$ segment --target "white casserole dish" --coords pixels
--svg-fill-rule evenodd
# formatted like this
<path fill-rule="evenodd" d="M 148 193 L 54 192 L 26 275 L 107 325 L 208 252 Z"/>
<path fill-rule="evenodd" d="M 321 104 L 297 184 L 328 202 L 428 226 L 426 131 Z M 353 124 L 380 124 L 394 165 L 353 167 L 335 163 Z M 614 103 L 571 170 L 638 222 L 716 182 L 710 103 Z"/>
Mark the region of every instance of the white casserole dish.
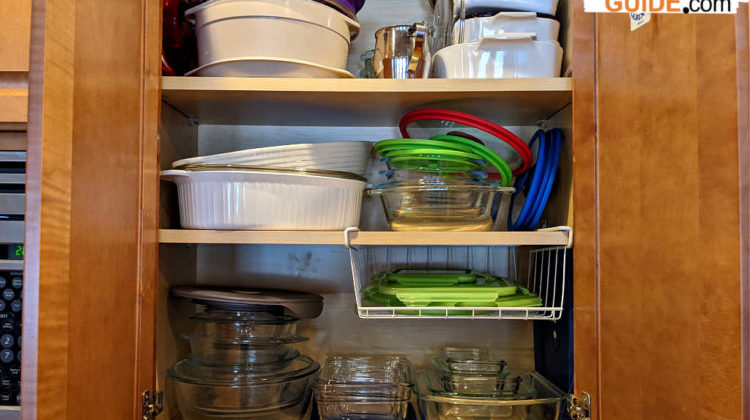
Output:
<path fill-rule="evenodd" d="M 309 0 L 212 0 L 187 10 L 186 16 L 195 18 L 198 49 L 198 59 L 200 68 L 237 59 L 261 58 L 267 61 L 275 59 L 307 62 L 326 67 L 345 69 L 350 42 L 359 31 L 359 24 L 328 6 Z M 247 76 L 254 76 L 252 65 L 248 70 Z"/>
<path fill-rule="evenodd" d="M 191 165 L 209 164 L 242 165 L 283 168 L 300 168 L 354 173 L 364 177 L 371 149 L 371 143 L 366 141 L 344 141 L 339 142 L 305 143 L 256 148 L 179 160 L 172 163 L 173 168 Z"/>
<path fill-rule="evenodd" d="M 355 78 L 353 74 L 345 70 L 321 65 L 301 60 L 258 57 L 241 57 L 222 60 L 201 66 L 188 72 L 184 76 L 221 77 L 270 77 L 293 78 Z"/>
<path fill-rule="evenodd" d="M 534 34 L 523 33 L 521 34 L 506 34 L 496 38 L 484 38 L 478 41 L 453 45 L 444 48 L 433 55 L 432 77 L 439 78 L 505 78 L 558 77 L 560 73 L 563 51 L 557 42 L 534 40 Z"/>
<path fill-rule="evenodd" d="M 461 21 L 455 23 L 453 30 L 453 43 L 478 41 L 483 38 L 492 38 L 500 36 L 507 33 L 535 33 L 538 41 L 557 41 L 559 33 L 560 26 L 559 22 L 553 19 L 537 17 L 536 13 L 532 12 L 501 12 L 493 16 L 487 17 L 466 19 L 463 23 L 463 38 L 460 42 L 461 27 Z"/>
<path fill-rule="evenodd" d="M 183 228 L 195 229 L 244 230 L 342 230 L 347 227 L 358 226 L 362 200 L 366 182 L 360 179 L 343 178 L 292 171 L 270 170 L 172 170 L 162 171 L 162 178 L 173 182 L 177 185 L 181 224 Z"/>

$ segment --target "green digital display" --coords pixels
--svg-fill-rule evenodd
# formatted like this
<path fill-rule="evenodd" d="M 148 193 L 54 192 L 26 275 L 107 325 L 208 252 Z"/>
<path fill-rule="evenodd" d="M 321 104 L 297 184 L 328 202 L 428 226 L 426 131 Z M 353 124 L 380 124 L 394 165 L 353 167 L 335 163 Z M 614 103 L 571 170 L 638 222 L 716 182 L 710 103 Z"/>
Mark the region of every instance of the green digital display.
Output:
<path fill-rule="evenodd" d="M 18 244 L 8 245 L 8 259 L 15 260 L 22 260 L 24 257 L 24 245 Z"/>

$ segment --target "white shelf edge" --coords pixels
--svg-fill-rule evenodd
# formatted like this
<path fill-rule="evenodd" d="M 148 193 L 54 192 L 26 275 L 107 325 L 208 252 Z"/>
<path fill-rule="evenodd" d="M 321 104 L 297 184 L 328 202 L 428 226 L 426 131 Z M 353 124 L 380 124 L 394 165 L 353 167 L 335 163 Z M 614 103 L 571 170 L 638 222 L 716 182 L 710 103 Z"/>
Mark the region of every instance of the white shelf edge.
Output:
<path fill-rule="evenodd" d="M 523 246 L 527 245 L 548 246 L 567 246 L 569 242 L 569 233 L 563 230 L 553 230 L 551 231 L 514 232 L 424 232 L 358 231 L 349 233 L 351 245 L 421 245 L 468 246 L 472 245 L 487 246 Z M 321 245 L 345 245 L 345 231 L 227 231 L 205 230 L 159 229 L 159 242 L 163 244 L 298 244 Z"/>
<path fill-rule="evenodd" d="M 162 81 L 162 91 L 166 93 L 178 91 L 215 91 L 220 92 L 245 91 L 268 92 L 337 92 L 341 93 L 392 92 L 489 92 L 549 92 L 572 91 L 573 85 L 572 78 L 559 77 L 555 78 L 463 79 L 418 79 L 406 80 L 384 79 L 340 79 L 298 78 L 255 78 L 233 77 L 203 77 L 163 76 Z"/>

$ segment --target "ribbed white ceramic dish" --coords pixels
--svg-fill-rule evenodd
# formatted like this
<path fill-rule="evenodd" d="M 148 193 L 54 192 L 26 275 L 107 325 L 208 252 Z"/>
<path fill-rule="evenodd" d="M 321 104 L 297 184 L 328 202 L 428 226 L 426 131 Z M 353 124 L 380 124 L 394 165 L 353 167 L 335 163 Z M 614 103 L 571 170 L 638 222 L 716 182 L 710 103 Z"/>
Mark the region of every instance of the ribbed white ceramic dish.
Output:
<path fill-rule="evenodd" d="M 356 78 L 353 74 L 343 69 L 325 66 L 307 61 L 284 58 L 264 57 L 235 57 L 221 60 L 201 66 L 188 72 L 184 76 L 219 77 L 268 77 L 291 78 Z"/>
<path fill-rule="evenodd" d="M 267 59 L 298 60 L 336 69 L 345 69 L 350 42 L 359 30 L 359 24 L 328 6 L 309 0 L 213 0 L 187 10 L 186 16 L 195 18 L 198 49 L 198 61 L 201 66 L 212 65 L 239 58 L 261 57 Z"/>
<path fill-rule="evenodd" d="M 366 170 L 371 146 L 371 142 L 361 141 L 348 141 L 346 142 L 329 142 L 296 144 L 257 148 L 179 160 L 172 163 L 172 167 L 176 168 L 189 165 L 212 164 L 258 166 L 259 167 L 300 168 L 354 173 L 363 176 Z"/>
<path fill-rule="evenodd" d="M 358 180 L 303 174 L 245 170 L 229 171 L 188 171 L 171 169 L 162 172 L 162 178 L 177 183 L 181 224 L 183 228 L 195 229 L 244 230 L 342 230 L 347 227 L 358 226 L 365 182 Z"/>
<path fill-rule="evenodd" d="M 478 41 L 453 45 L 442 49 L 433 55 L 432 77 L 441 78 L 526 78 L 559 77 L 562 60 L 563 50 L 557 42 L 534 40 L 534 34 L 526 33 L 518 34 L 505 34 L 495 38 L 484 38 Z"/>
<path fill-rule="evenodd" d="M 536 13 L 532 12 L 501 12 L 493 16 L 487 17 L 466 19 L 463 23 L 463 40 L 460 42 L 470 42 L 477 41 L 483 38 L 492 38 L 508 33 L 535 33 L 538 41 L 557 41 L 558 39 L 560 25 L 557 20 L 537 17 Z M 461 28 L 461 22 L 459 21 L 454 25 L 453 32 L 453 43 L 459 43 Z"/>

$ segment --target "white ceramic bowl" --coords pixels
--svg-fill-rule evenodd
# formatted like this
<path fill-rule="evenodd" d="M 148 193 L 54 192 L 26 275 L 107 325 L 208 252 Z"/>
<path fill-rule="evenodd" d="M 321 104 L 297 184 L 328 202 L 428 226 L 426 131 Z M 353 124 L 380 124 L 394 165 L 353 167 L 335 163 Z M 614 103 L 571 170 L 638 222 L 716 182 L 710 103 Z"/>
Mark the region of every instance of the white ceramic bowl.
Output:
<path fill-rule="evenodd" d="M 290 168 L 299 168 L 345 172 L 353 173 L 364 176 L 369 158 L 371 143 L 364 141 L 348 141 L 342 142 L 305 143 L 258 148 L 179 160 L 172 163 L 173 168 L 190 165 L 208 164 L 241 165 L 263 167 Z"/>
<path fill-rule="evenodd" d="M 466 19 L 463 24 L 463 39 L 461 42 L 470 42 L 477 41 L 483 38 L 494 38 L 507 33 L 535 33 L 538 41 L 557 41 L 559 33 L 560 26 L 559 22 L 553 19 L 544 18 L 540 18 L 533 12 L 501 12 L 493 16 L 487 17 Z M 459 21 L 454 25 L 453 32 L 453 43 L 459 43 L 461 30 L 461 22 Z"/>
<path fill-rule="evenodd" d="M 188 10 L 186 16 L 195 18 L 198 49 L 198 60 L 201 68 L 230 60 L 260 58 L 266 60 L 289 60 L 307 62 L 330 68 L 345 69 L 351 39 L 358 33 L 360 24 L 327 6 L 310 0 L 212 0 Z M 250 66 L 247 76 L 256 76 Z"/>
<path fill-rule="evenodd" d="M 359 180 L 284 172 L 244 170 L 191 171 L 173 170 L 162 171 L 162 178 L 177 183 L 181 224 L 183 228 L 194 229 L 258 230 L 339 230 L 358 226 L 362 200 L 366 182 Z"/>
<path fill-rule="evenodd" d="M 534 34 L 508 34 L 495 38 L 484 38 L 478 41 L 453 45 L 443 48 L 433 55 L 432 77 L 441 78 L 526 78 L 559 77 L 562 60 L 563 50 L 557 42 L 533 40 Z"/>
<path fill-rule="evenodd" d="M 241 57 L 222 60 L 201 66 L 185 74 L 187 76 L 218 77 L 270 77 L 293 78 L 355 78 L 353 74 L 345 70 L 321 65 L 301 60 L 258 57 Z"/>

